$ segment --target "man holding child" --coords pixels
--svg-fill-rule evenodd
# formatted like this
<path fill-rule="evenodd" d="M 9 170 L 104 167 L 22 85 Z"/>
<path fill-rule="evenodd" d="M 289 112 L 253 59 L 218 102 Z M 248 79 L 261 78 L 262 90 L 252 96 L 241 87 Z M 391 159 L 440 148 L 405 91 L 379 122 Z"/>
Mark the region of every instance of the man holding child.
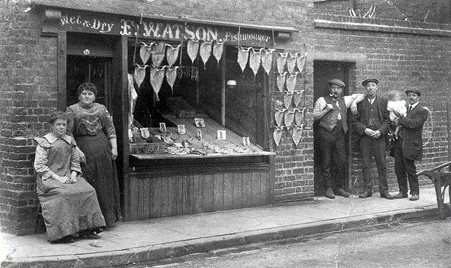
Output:
<path fill-rule="evenodd" d="M 422 158 L 423 147 L 422 134 L 424 124 L 429 114 L 429 110 L 425 107 L 418 103 L 421 95 L 420 91 L 416 89 L 408 89 L 406 93 L 408 101 L 407 114 L 405 115 L 395 110 L 394 112 L 399 119 L 395 121 L 395 124 L 400 126 L 399 136 L 394 145 L 395 169 L 399 187 L 399 193 L 393 197 L 399 199 L 408 197 L 407 180 L 409 183 L 411 196 L 409 200 L 414 201 L 419 200 L 419 188 L 418 177 L 416 174 L 415 160 L 421 160 Z"/>

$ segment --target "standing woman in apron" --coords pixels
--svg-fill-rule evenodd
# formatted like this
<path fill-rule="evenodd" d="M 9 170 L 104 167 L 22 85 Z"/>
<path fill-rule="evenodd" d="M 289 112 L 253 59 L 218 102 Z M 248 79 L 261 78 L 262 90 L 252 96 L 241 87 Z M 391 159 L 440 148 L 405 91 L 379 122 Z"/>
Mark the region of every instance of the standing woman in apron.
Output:
<path fill-rule="evenodd" d="M 82 153 L 82 170 L 85 178 L 95 189 L 97 193 L 101 210 L 106 221 L 107 227 L 112 226 L 119 218 L 121 214 L 120 207 L 119 188 L 117 174 L 114 168 L 113 162 L 118 155 L 117 151 L 116 132 L 113 123 L 112 117 L 104 105 L 95 102 L 97 91 L 96 86 L 92 83 L 83 83 L 78 88 L 77 93 L 79 98 L 79 102 L 68 107 L 66 112 L 71 120 L 68 129 L 73 135 Z"/>

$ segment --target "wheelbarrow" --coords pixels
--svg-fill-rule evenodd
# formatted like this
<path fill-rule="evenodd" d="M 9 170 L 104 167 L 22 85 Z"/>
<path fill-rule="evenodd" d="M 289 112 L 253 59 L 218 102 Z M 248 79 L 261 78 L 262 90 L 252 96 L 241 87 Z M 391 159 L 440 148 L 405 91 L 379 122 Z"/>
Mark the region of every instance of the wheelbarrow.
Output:
<path fill-rule="evenodd" d="M 424 170 L 417 172 L 417 176 L 425 176 L 432 180 L 434 184 L 438 206 L 438 211 L 440 219 L 446 218 L 444 204 L 444 195 L 448 186 L 449 195 L 450 202 L 451 204 L 451 187 L 449 187 L 451 184 L 451 173 L 448 166 L 451 166 L 451 162 L 447 162 L 440 165 L 430 169 Z M 444 169 L 448 167 L 446 171 Z"/>

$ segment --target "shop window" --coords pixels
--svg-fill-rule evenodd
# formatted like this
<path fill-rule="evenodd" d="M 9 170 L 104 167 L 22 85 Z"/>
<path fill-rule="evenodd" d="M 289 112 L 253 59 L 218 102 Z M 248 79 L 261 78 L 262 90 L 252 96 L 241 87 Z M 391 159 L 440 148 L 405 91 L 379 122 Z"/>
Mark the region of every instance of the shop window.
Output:
<path fill-rule="evenodd" d="M 133 80 L 133 88 L 129 87 L 133 120 L 129 135 L 131 158 L 148 159 L 179 157 L 223 155 L 257 155 L 266 153 L 260 148 L 265 147 L 264 108 L 266 101 L 264 92 L 267 88 L 268 78 L 263 68 L 259 69 L 256 75 L 248 65 L 243 72 L 237 61 L 238 50 L 236 46 L 224 46 L 224 52 L 219 62 L 212 53 L 205 63 L 200 51 L 194 61 L 188 53 L 186 40 L 181 47 L 175 62 L 170 68 L 167 50 L 175 48 L 181 43 L 153 40 L 130 40 L 128 51 L 128 64 L 129 82 Z M 141 49 L 153 46 L 153 53 L 163 47 L 164 58 L 159 62 L 158 56 L 146 55 Z M 176 71 L 175 81 L 171 84 L 168 72 Z M 227 87 L 226 81 L 235 81 L 237 86 Z M 132 90 L 136 91 L 136 100 L 132 99 Z M 197 124 L 198 120 L 203 121 L 203 125 Z M 163 122 L 165 129 L 161 128 Z"/>

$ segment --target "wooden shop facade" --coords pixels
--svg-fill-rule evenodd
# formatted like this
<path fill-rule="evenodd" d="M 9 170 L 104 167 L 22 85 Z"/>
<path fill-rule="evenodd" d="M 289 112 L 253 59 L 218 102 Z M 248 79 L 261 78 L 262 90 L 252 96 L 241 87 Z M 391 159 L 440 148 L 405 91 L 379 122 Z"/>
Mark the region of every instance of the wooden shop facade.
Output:
<path fill-rule="evenodd" d="M 116 161 L 120 182 L 123 216 L 126 221 L 265 205 L 274 203 L 275 154 L 273 148 L 277 133 L 273 128 L 283 129 L 273 122 L 273 111 L 279 111 L 278 115 L 298 126 L 302 123 L 302 113 L 288 112 L 288 107 L 296 108 L 288 97 L 286 108 L 273 100 L 273 91 L 281 87 L 280 93 L 285 90 L 277 68 L 293 68 L 300 72 L 306 56 L 298 53 L 298 66 L 293 52 L 294 68 L 278 62 L 278 57 L 286 58 L 284 44 L 296 30 L 290 27 L 253 25 L 238 23 L 128 13 L 118 14 L 97 12 L 45 5 L 35 0 L 43 21 L 41 36 L 57 38 L 57 109 L 62 110 L 77 101 L 76 89 L 83 82 L 95 83 L 99 92 L 95 100 L 106 106 L 113 117 L 118 138 L 119 157 Z"/>

